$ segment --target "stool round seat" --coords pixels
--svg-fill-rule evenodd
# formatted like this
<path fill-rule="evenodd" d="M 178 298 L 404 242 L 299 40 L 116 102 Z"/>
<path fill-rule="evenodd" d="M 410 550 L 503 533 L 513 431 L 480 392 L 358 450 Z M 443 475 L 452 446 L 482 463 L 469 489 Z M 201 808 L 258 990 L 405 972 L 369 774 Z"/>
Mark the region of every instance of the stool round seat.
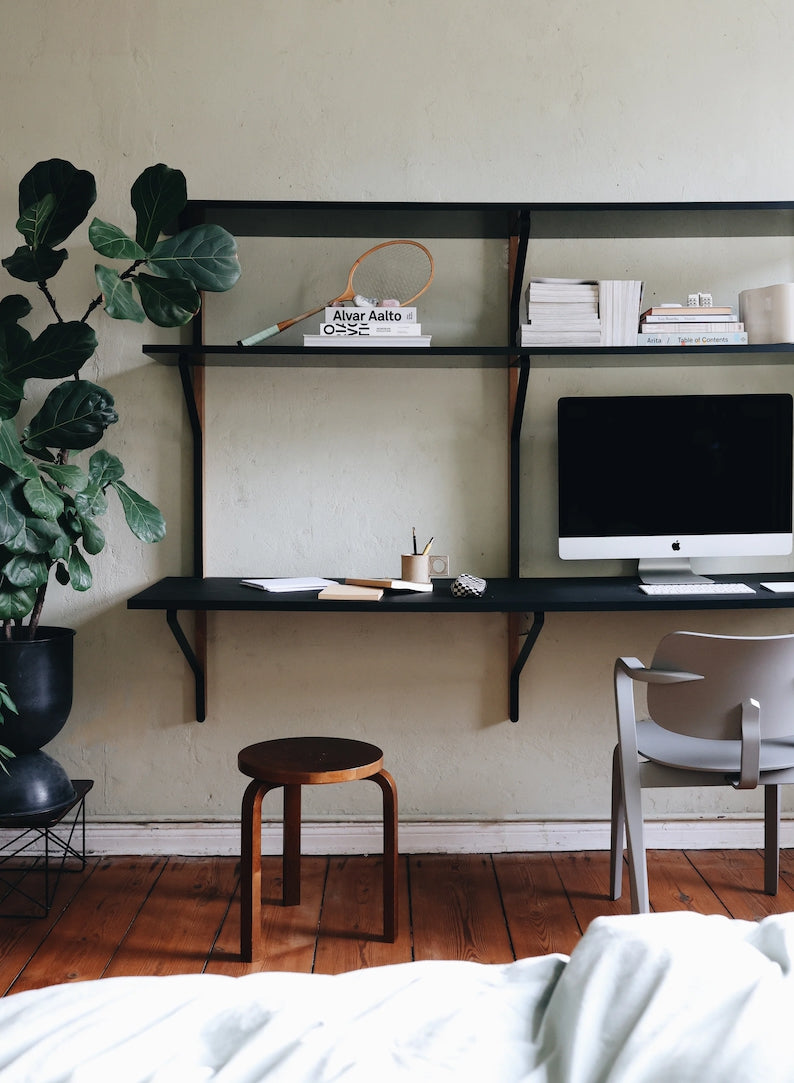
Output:
<path fill-rule="evenodd" d="M 243 748 L 238 755 L 238 768 L 242 774 L 277 785 L 300 785 L 345 782 L 368 778 L 383 768 L 383 751 L 373 744 L 353 739 L 330 737 L 300 737 L 275 739 L 256 743 Z"/>

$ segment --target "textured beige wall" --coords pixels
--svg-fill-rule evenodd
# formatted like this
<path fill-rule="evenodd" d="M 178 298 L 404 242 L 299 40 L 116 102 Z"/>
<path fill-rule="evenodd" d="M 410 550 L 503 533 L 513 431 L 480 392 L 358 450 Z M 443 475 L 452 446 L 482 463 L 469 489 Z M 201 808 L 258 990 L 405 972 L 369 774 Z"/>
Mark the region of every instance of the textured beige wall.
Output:
<path fill-rule="evenodd" d="M 524 0 L 237 0 L 227 5 L 197 0 L 4 0 L 0 76 L 3 103 L 0 238 L 3 256 L 14 248 L 17 180 L 37 160 L 60 155 L 97 174 L 100 217 L 131 225 L 127 189 L 143 167 L 160 160 L 184 170 L 193 196 L 277 199 L 424 200 L 726 200 L 791 198 L 794 172 L 788 104 L 794 96 L 794 10 L 789 2 L 619 3 Z M 164 509 L 170 532 L 160 547 L 142 549 L 115 515 L 90 595 L 50 592 L 48 620 L 77 626 L 77 696 L 70 725 L 49 749 L 77 776 L 95 778 L 91 814 L 110 819 L 231 818 L 242 793 L 235 750 L 256 738 L 294 732 L 346 733 L 383 743 L 400 785 L 403 816 L 416 818 L 545 819 L 606 817 L 613 728 L 610 671 L 616 653 L 647 654 L 671 621 L 660 615 L 551 616 L 522 678 L 521 723 L 506 721 L 504 617 L 211 615 L 208 720 L 192 723 L 192 679 L 161 615 L 126 611 L 126 597 L 160 577 L 189 571 L 189 437 L 176 373 L 144 359 L 139 348 L 155 331 L 104 321 L 97 367 L 90 374 L 115 394 L 122 418 L 107 440 L 127 464 L 129 479 Z M 454 569 L 493 575 L 506 573 L 505 379 L 494 372 L 210 371 L 208 381 L 208 569 L 213 575 L 394 572 L 412 524 L 452 555 Z M 557 394 L 608 388 L 789 388 L 787 367 L 745 369 L 542 371 L 533 374 L 525 437 L 524 573 L 555 574 L 552 409 Z M 623 248 L 540 246 L 531 255 L 537 273 L 642 274 L 655 292 L 710 287 L 732 304 L 738 287 L 793 277 L 793 246 L 656 245 Z M 212 306 L 213 327 L 230 339 L 283 315 L 281 261 L 243 245 L 244 281 Z M 500 255 L 485 247 L 464 253 L 440 245 L 445 269 L 465 269 L 456 286 L 471 326 L 485 331 L 500 297 Z M 308 808 L 321 817 L 370 814 L 374 797 L 344 787 L 312 794 Z M 794 618 L 750 613 L 685 620 L 690 627 L 756 632 L 791 630 Z M 93 261 L 87 247 L 73 251 L 58 298 L 82 313 Z M 661 814 L 716 808 L 711 797 L 674 793 L 655 806 Z M 339 255 L 329 246 L 315 256 L 318 276 L 335 271 Z M 458 333 L 439 302 L 438 336 Z M 736 810 L 757 808 L 753 795 L 733 798 Z"/>

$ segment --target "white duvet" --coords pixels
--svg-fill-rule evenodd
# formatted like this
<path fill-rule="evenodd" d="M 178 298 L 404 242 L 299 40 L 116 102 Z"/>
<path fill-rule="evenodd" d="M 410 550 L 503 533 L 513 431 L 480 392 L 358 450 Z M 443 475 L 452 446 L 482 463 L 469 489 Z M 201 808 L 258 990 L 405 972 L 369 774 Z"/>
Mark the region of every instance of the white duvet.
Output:
<path fill-rule="evenodd" d="M 232 1083 L 324 1081 L 502 1083 L 778 1083 L 794 1079 L 794 913 L 756 924 L 682 912 L 595 920 L 570 958 L 558 954 L 501 965 L 435 961 L 374 968 L 336 976 L 264 973 L 238 978 L 207 975 L 106 979 L 25 992 L 0 1000 L 0 1083 Z"/>

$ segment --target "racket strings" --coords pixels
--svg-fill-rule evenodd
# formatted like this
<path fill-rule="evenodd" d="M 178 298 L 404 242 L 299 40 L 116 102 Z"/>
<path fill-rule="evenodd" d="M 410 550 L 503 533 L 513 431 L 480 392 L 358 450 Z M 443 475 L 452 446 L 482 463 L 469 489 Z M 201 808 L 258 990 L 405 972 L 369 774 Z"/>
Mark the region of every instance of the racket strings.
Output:
<path fill-rule="evenodd" d="M 379 303 L 387 299 L 395 299 L 404 304 L 413 299 L 424 290 L 432 278 L 433 270 L 432 262 L 427 252 L 419 245 L 407 242 L 392 244 L 376 249 L 366 256 L 353 271 L 352 286 L 354 294 L 376 299 Z"/>

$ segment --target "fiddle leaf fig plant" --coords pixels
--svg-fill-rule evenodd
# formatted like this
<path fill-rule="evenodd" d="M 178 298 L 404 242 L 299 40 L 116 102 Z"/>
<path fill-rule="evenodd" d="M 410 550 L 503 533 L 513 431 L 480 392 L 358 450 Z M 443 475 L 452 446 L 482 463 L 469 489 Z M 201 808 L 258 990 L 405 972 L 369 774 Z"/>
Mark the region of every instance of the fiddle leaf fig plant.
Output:
<path fill-rule="evenodd" d="M 35 338 L 20 324 L 34 309 L 29 299 L 18 293 L 0 299 L 0 625 L 9 637 L 13 626 L 25 625 L 34 638 L 50 577 L 81 592 L 93 586 L 89 559 L 102 551 L 106 539 L 98 520 L 107 512 L 110 492 L 118 496 L 129 529 L 143 542 L 158 542 L 166 532 L 162 513 L 126 482 L 122 461 L 108 450 L 93 450 L 86 462 L 72 457 L 97 447 L 118 416 L 111 392 L 79 374 L 98 346 L 96 334 L 88 321 L 99 308 L 110 318 L 174 328 L 185 324 L 201 309 L 200 291 L 227 291 L 240 277 L 236 240 L 217 225 L 199 225 L 169 236 L 167 231 L 187 203 L 185 176 L 161 163 L 146 169 L 131 187 L 131 203 L 135 218 L 135 235 L 95 217 L 88 226 L 88 239 L 103 261 L 127 261 L 124 270 L 100 262 L 95 266 L 96 293 L 79 320 L 63 318 L 50 284 L 69 258 L 63 243 L 86 219 L 96 199 L 95 177 L 64 160 L 53 159 L 36 164 L 20 182 L 18 230 L 24 242 L 1 264 L 14 279 L 37 286 L 53 319 Z M 29 379 L 55 382 L 38 410 L 24 426 L 16 421 Z"/>

